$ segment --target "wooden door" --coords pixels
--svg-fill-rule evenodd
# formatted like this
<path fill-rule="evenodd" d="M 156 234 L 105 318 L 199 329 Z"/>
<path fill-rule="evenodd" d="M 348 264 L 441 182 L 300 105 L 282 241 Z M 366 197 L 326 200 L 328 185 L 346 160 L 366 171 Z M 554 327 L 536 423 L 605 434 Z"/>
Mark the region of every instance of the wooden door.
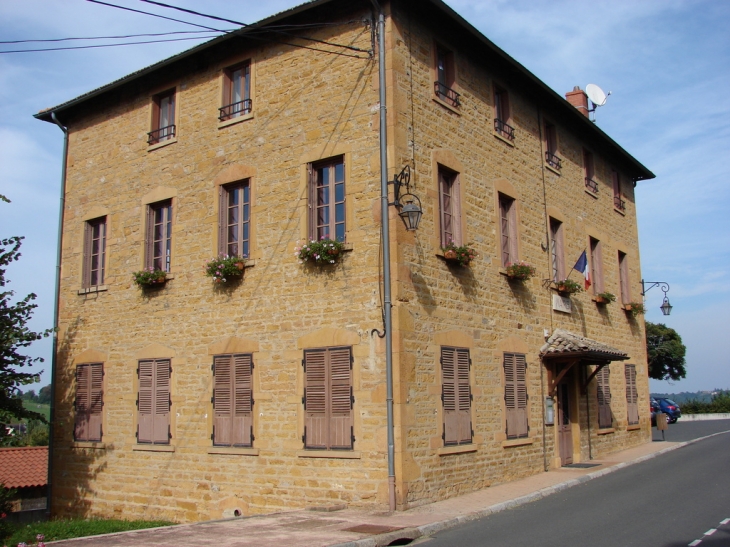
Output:
<path fill-rule="evenodd" d="M 570 405 L 570 396 L 569 383 L 563 380 L 558 386 L 558 439 L 561 461 L 561 465 L 564 466 L 573 463 L 573 444 Z"/>

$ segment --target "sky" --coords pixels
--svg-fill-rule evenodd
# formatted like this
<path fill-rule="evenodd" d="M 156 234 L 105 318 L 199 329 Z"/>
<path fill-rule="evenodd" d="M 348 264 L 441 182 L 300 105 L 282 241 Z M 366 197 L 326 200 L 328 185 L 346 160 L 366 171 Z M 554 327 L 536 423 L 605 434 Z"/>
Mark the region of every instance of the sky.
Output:
<path fill-rule="evenodd" d="M 596 124 L 657 175 L 653 180 L 639 182 L 636 189 L 642 274 L 645 281 L 667 281 L 673 313 L 665 318 L 659 309 L 664 295 L 658 286 L 646 293 L 647 320 L 664 323 L 679 332 L 687 348 L 687 378 L 676 382 L 651 381 L 651 392 L 672 393 L 730 388 L 730 282 L 730 103 L 723 95 L 730 87 L 730 2 L 719 0 L 619 0 L 589 3 L 582 0 L 446 0 L 447 4 L 491 40 L 561 95 L 579 85 L 596 84 L 611 94 L 605 106 L 596 111 Z M 21 259 L 7 270 L 17 298 L 36 292 L 38 307 L 30 326 L 38 331 L 52 326 L 63 134 L 56 126 L 33 119 L 33 113 L 66 101 L 197 44 L 210 34 L 180 34 L 134 40 L 196 38 L 183 41 L 61 51 L 3 53 L 10 50 L 89 45 L 100 41 L 0 44 L 0 192 L 13 202 L 0 205 L 0 237 L 24 236 Z M 0 42 L 201 30 L 196 27 L 81 0 L 1 0 L 0 5 Z M 167 0 L 171 4 L 249 24 L 299 4 L 301 0 Z M 108 0 L 116 4 L 225 30 L 235 26 L 132 0 Z M 47 359 L 32 370 L 43 371 L 40 384 L 26 387 L 36 389 L 50 382 L 50 339 L 32 345 L 27 353 Z"/>

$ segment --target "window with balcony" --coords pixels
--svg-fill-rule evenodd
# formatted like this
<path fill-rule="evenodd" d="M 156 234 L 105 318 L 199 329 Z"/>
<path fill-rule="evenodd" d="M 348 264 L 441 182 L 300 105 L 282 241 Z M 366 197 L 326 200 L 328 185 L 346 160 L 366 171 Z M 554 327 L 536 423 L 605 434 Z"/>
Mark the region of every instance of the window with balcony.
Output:
<path fill-rule="evenodd" d="M 223 101 L 223 105 L 219 110 L 219 120 L 223 122 L 248 114 L 252 112 L 252 101 L 250 92 L 251 82 L 250 80 L 251 68 L 250 60 L 224 70 Z"/>
<path fill-rule="evenodd" d="M 546 121 L 544 124 L 545 156 L 546 164 L 553 169 L 558 171 L 562 168 L 561 160 L 558 156 L 558 144 L 557 133 L 555 125 Z"/>
<path fill-rule="evenodd" d="M 593 154 L 587 150 L 583 149 L 583 160 L 585 184 L 585 188 L 590 192 L 594 194 L 598 194 L 598 185 L 595 179 L 595 170 Z"/>
<path fill-rule="evenodd" d="M 436 45 L 436 80 L 434 83 L 434 89 L 436 97 L 455 108 L 460 107 L 460 94 L 454 90 L 455 84 L 455 75 L 454 56 L 453 52 L 440 45 Z"/>
<path fill-rule="evenodd" d="M 495 85 L 494 92 L 494 128 L 496 133 L 500 136 L 510 141 L 514 141 L 515 136 L 513 127 L 509 124 L 511 121 L 511 116 L 509 96 L 506 90 Z"/>
<path fill-rule="evenodd" d="M 622 197 L 621 190 L 621 186 L 619 172 L 612 168 L 611 175 L 613 189 L 614 201 L 614 206 L 618 211 L 624 212 L 626 208 L 625 202 Z"/>
<path fill-rule="evenodd" d="M 148 145 L 154 145 L 172 139 L 176 136 L 175 113 L 175 99 L 176 93 L 175 88 L 153 96 L 152 119 L 151 130 L 148 134 Z"/>

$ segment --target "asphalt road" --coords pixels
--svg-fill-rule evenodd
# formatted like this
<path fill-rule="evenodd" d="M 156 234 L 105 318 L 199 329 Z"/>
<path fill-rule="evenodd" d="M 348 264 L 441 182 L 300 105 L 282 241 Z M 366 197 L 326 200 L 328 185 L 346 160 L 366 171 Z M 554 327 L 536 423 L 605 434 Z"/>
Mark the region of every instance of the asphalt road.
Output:
<path fill-rule="evenodd" d="M 730 547 L 730 431 L 702 440 L 639 464 L 634 465 L 532 503 L 488 517 L 417 541 L 425 547 L 684 547 Z M 667 441 L 688 441 L 730 429 L 730 420 L 698 422 L 681 421 L 671 425 L 665 435 Z M 654 439 L 661 439 L 661 434 L 654 433 Z"/>

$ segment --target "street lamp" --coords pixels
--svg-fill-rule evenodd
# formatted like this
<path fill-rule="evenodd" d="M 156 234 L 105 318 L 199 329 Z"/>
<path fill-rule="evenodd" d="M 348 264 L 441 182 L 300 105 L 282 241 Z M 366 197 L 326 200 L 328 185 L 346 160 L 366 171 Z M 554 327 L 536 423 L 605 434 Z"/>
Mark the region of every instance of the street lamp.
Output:
<path fill-rule="evenodd" d="M 642 279 L 642 291 L 641 295 L 644 296 L 647 291 L 656 286 L 660 286 L 661 289 L 664 293 L 664 297 L 663 302 L 660 308 L 664 316 L 669 316 L 673 307 L 669 302 L 668 298 L 666 294 L 670 288 L 667 282 L 647 282 Z M 648 288 L 645 286 L 648 284 Z"/>
<path fill-rule="evenodd" d="M 420 200 L 416 195 L 410 193 L 410 168 L 407 164 L 399 174 L 395 176 L 393 181 L 390 183 L 394 185 L 394 202 L 387 204 L 392 205 L 399 209 L 399 215 L 402 219 L 408 231 L 415 231 L 418 227 L 422 214 L 422 208 Z M 401 194 L 402 187 L 405 187 L 406 192 Z"/>

